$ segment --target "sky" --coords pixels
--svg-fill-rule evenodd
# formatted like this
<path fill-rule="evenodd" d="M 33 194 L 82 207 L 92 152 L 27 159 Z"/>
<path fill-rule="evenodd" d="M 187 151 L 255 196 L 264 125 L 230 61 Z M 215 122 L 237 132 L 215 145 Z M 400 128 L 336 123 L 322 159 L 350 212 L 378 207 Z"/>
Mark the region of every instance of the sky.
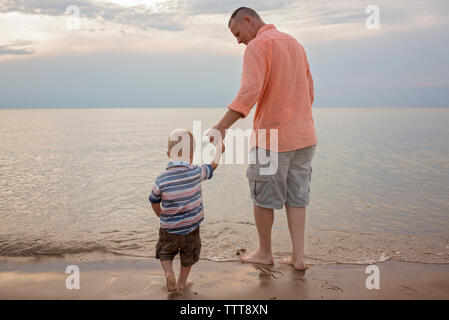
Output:
<path fill-rule="evenodd" d="M 197 107 L 226 107 L 233 99 L 239 88 L 245 44 L 239 45 L 227 26 L 230 14 L 239 6 L 247 6 L 256 10 L 265 22 L 274 24 L 278 30 L 291 34 L 305 47 L 315 85 L 315 107 L 449 107 L 449 0 L 327 0 L 254 0 L 246 1 L 224 0 L 215 1 L 197 0 L 36 0 L 17 1 L 0 0 L 0 108 Z M 378 21 L 375 11 L 367 10 L 370 5 L 378 9 Z"/>

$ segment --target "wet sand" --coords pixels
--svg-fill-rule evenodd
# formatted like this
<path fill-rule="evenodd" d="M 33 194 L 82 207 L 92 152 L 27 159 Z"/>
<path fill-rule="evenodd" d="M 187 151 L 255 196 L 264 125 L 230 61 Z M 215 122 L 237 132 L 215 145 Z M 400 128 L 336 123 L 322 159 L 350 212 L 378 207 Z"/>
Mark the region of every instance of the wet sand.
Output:
<path fill-rule="evenodd" d="M 270 268 L 235 262 L 214 262 L 202 260 L 192 268 L 190 280 L 195 284 L 182 292 L 169 293 L 166 289 L 164 277 L 158 261 L 154 259 L 128 258 L 111 258 L 95 260 L 56 258 L 0 258 L 0 299 L 152 299 L 156 300 L 171 299 L 230 299 L 234 300 L 247 299 L 259 299 L 263 300 L 276 299 L 294 300 L 301 299 L 449 299 L 449 264 L 426 264 L 388 261 L 376 264 L 380 271 L 380 290 L 366 290 L 365 281 L 369 275 L 365 273 L 366 265 L 314 265 L 304 272 L 295 271 L 292 267 L 277 263 Z M 66 266 L 76 264 L 80 270 L 80 289 L 67 290 L 66 279 L 71 275 L 65 273 Z M 176 274 L 179 268 L 179 259 L 174 262 Z"/>

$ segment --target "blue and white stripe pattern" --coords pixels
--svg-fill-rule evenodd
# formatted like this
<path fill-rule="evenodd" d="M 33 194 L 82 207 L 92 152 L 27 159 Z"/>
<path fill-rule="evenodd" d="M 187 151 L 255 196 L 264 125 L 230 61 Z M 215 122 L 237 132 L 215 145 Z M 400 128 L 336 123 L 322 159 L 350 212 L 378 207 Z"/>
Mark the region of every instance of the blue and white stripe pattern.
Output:
<path fill-rule="evenodd" d="M 204 218 L 204 211 L 202 201 L 202 195 L 201 182 L 207 179 L 211 179 L 213 174 L 213 170 L 211 165 L 195 166 L 183 161 L 169 161 L 166 170 L 157 177 L 156 181 L 149 197 L 150 203 L 161 203 L 162 212 L 160 216 L 160 227 L 170 233 L 179 234 L 186 234 L 196 229 Z"/>

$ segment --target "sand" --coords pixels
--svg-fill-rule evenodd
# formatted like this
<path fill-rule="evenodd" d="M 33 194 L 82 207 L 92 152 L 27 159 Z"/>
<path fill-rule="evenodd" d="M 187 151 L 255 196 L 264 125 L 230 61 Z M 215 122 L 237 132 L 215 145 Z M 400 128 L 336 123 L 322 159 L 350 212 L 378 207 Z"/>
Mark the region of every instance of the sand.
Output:
<path fill-rule="evenodd" d="M 317 299 L 449 299 L 449 264 L 425 264 L 389 261 L 376 264 L 380 272 L 380 289 L 368 290 L 365 285 L 366 280 L 369 275 L 365 273 L 366 265 L 314 265 L 304 272 L 295 271 L 292 267 L 277 263 L 271 268 L 236 262 L 215 262 L 202 260 L 193 267 L 190 279 L 193 283 L 192 287 L 181 292 L 168 293 L 166 289 L 164 277 L 158 261 L 154 259 L 132 258 L 121 257 L 92 260 L 59 257 L 51 258 L 0 258 L 0 299 L 152 299 L 156 300 L 175 299 L 201 300 L 205 299 L 260 300 L 280 299 L 284 300 Z M 78 265 L 80 272 L 80 289 L 66 289 L 66 279 L 71 275 L 65 273 L 67 265 Z M 179 267 L 179 260 L 175 260 L 176 273 Z"/>

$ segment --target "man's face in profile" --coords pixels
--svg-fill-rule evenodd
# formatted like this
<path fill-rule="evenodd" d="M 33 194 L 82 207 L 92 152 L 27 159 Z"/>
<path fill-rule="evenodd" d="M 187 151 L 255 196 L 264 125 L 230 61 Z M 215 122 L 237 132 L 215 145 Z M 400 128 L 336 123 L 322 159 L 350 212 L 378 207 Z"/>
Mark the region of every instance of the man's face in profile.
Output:
<path fill-rule="evenodd" d="M 246 16 L 244 17 L 236 18 L 232 19 L 229 28 L 230 30 L 236 38 L 239 44 L 243 42 L 246 46 L 255 36 L 255 34 L 251 31 L 253 31 L 251 27 L 253 25 L 254 25 L 253 21 L 250 17 Z"/>

